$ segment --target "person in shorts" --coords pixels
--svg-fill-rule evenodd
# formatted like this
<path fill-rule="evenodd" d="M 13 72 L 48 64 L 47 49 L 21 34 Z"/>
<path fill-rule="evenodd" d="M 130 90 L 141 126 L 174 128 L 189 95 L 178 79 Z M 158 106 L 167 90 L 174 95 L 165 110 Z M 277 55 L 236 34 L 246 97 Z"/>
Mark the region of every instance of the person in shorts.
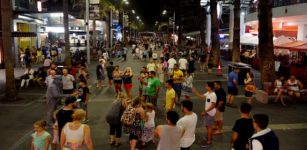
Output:
<path fill-rule="evenodd" d="M 226 105 L 231 107 L 235 107 L 235 105 L 233 103 L 235 96 L 238 95 L 238 75 L 240 70 L 238 69 L 240 68 L 234 68 L 234 70 L 228 74 L 228 79 L 227 83 L 228 91 L 228 96 L 227 103 Z"/>
<path fill-rule="evenodd" d="M 218 135 L 224 133 L 222 132 L 223 124 L 223 112 L 225 111 L 226 97 L 226 93 L 222 87 L 221 85 L 221 81 L 216 81 L 214 82 L 215 88 L 215 93 L 217 97 L 217 101 L 215 106 L 217 110 L 216 112 L 215 119 L 215 129 L 216 129 L 213 133 L 214 135 Z"/>
<path fill-rule="evenodd" d="M 107 73 L 110 88 L 112 86 L 113 78 L 112 74 L 115 69 L 115 66 L 113 66 L 113 62 L 111 61 L 110 61 L 108 66 L 106 67 Z"/>
<path fill-rule="evenodd" d="M 201 146 L 202 147 L 208 147 L 212 145 L 213 126 L 214 124 L 214 117 L 216 113 L 216 109 L 215 106 L 217 101 L 217 97 L 214 91 L 214 83 L 212 82 L 207 82 L 206 86 L 205 87 L 207 91 L 205 94 L 200 94 L 194 87 L 193 90 L 194 94 L 200 98 L 200 99 L 205 101 L 205 107 L 203 112 L 201 112 L 201 116 L 203 117 L 203 121 L 207 131 L 207 141 L 204 141 Z"/>

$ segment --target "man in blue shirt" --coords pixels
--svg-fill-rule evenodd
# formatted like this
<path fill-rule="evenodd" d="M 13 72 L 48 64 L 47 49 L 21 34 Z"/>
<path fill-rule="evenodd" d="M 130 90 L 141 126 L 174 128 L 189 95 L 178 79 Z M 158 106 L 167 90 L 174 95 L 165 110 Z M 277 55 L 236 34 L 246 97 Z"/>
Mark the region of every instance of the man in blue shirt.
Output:
<path fill-rule="evenodd" d="M 233 105 L 234 98 L 237 94 L 238 96 L 238 75 L 240 70 L 238 69 L 240 68 L 234 68 L 234 70 L 228 74 L 228 79 L 227 83 L 228 91 L 228 96 L 227 103 L 226 105 L 231 107 L 235 107 L 234 103 Z"/>

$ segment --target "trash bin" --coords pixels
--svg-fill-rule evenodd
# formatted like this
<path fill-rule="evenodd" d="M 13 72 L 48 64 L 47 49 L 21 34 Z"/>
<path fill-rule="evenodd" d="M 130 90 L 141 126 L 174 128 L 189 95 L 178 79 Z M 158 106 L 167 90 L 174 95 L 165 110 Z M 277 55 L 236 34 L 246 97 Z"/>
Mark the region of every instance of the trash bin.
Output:
<path fill-rule="evenodd" d="M 243 63 L 232 63 L 228 65 L 228 73 L 229 73 L 235 69 L 233 68 L 239 68 L 240 71 L 238 77 L 238 84 L 240 85 L 244 85 L 244 80 L 246 77 L 247 72 L 251 69 L 250 65 Z"/>

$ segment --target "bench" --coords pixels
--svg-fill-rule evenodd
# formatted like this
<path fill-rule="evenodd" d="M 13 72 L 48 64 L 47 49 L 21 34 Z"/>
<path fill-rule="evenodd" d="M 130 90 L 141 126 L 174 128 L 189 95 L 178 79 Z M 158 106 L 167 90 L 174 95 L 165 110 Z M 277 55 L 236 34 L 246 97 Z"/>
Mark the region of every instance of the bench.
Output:
<path fill-rule="evenodd" d="M 257 100 L 262 103 L 267 104 L 269 103 L 269 99 L 270 97 L 274 97 L 274 98 L 276 97 L 276 93 L 274 93 L 274 83 L 270 82 L 264 82 L 263 85 L 263 90 L 256 90 L 255 95 L 256 96 L 256 100 Z M 307 98 L 307 89 L 303 89 L 299 92 L 301 92 L 301 95 L 299 99 L 304 100 Z M 285 99 L 292 99 L 292 97 L 291 97 L 286 93 L 288 92 L 284 92 L 283 94 Z"/>

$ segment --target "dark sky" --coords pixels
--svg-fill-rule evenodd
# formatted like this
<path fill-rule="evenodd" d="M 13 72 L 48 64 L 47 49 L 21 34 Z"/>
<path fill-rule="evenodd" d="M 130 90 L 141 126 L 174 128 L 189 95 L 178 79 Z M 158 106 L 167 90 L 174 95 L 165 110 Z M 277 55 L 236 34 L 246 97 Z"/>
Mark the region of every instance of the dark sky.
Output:
<path fill-rule="evenodd" d="M 163 1 L 168 1 L 166 0 L 130 0 L 130 5 L 131 9 L 135 9 L 136 13 L 137 16 L 138 14 L 144 23 L 147 30 L 152 28 L 157 20 L 161 17 L 161 14 L 164 7 L 165 6 Z"/>

